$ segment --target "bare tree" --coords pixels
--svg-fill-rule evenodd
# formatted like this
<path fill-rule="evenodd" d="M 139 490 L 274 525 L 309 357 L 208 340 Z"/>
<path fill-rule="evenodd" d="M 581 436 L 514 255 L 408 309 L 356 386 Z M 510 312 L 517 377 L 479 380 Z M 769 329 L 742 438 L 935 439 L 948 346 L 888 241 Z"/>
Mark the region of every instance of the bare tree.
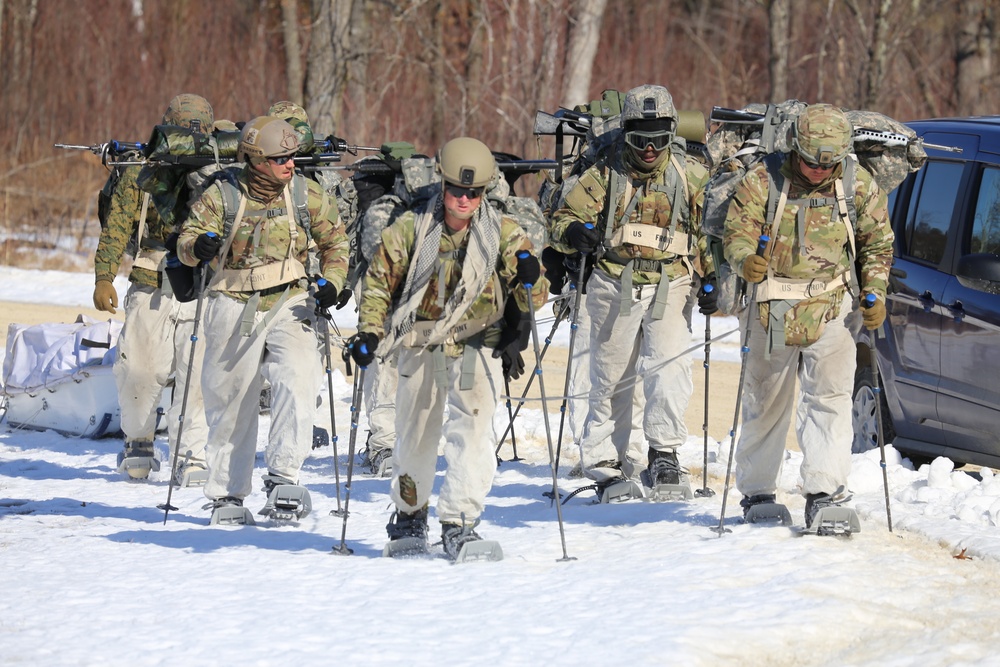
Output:
<path fill-rule="evenodd" d="M 608 0 L 575 0 L 572 6 L 564 72 L 564 84 L 562 96 L 562 105 L 568 107 L 588 101 L 594 61 L 599 43 L 603 18 Z"/>
<path fill-rule="evenodd" d="M 955 95 L 957 112 L 961 114 L 981 114 L 989 112 L 985 98 L 985 91 L 992 77 L 992 64 L 993 46 L 995 39 L 994 9 L 992 4 L 983 0 L 967 0 L 960 2 L 955 35 L 955 50 L 954 54 L 956 70 L 955 83 Z"/>
<path fill-rule="evenodd" d="M 297 7 L 297 0 L 281 0 L 282 26 L 286 63 L 288 95 L 289 100 L 301 105 L 303 101 L 303 90 L 304 78 L 302 66 L 302 55 L 300 43 Z"/>
<path fill-rule="evenodd" d="M 788 78 L 790 39 L 790 0 L 769 0 L 768 9 L 770 44 L 769 71 L 771 84 L 769 100 L 773 102 L 782 102 L 788 98 Z"/>

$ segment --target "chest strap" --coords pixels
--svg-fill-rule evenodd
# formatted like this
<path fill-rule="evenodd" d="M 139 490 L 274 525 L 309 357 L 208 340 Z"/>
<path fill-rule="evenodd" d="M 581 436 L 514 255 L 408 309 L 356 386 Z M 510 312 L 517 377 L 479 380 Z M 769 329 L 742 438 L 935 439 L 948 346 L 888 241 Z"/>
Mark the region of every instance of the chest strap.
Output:
<path fill-rule="evenodd" d="M 450 330 L 444 344 L 455 344 L 485 330 L 487 328 L 502 318 L 502 312 L 495 312 L 485 317 L 461 321 Z M 436 323 L 434 319 L 414 322 L 412 330 L 403 338 L 403 346 L 410 348 L 419 348 L 427 346 L 430 341 L 430 335 Z"/>

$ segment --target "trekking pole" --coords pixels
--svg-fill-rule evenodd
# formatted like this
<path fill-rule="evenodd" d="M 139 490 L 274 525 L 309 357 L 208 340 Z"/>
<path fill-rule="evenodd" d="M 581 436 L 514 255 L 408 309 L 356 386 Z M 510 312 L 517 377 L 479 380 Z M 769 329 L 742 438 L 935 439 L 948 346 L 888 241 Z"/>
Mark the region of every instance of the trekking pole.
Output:
<path fill-rule="evenodd" d="M 504 380 L 506 399 L 506 406 L 509 418 L 508 430 L 511 436 L 513 455 L 511 461 L 520 461 L 525 460 L 517 455 L 516 440 L 516 436 L 514 428 L 514 420 L 515 416 L 512 410 L 510 395 L 510 388 L 509 377 L 505 375 Z M 506 432 L 498 445 L 496 451 L 497 465 L 499 466 L 502 461 L 499 456 L 498 452 L 506 437 Z"/>
<path fill-rule="evenodd" d="M 541 354 L 533 298 L 531 293 L 532 285 L 527 283 L 523 285 L 526 291 L 529 308 L 531 330 L 536 364 L 535 373 L 537 375 L 542 404 L 542 411 L 545 428 L 552 475 L 552 488 L 553 498 L 558 498 L 557 461 L 553 451 L 552 434 L 550 425 L 541 364 Z M 567 551 L 564 526 L 561 507 L 561 503 L 555 502 L 561 542 L 563 557 L 556 562 L 577 560 L 568 556 Z M 531 253 L 523 250 L 518 256 L 523 258 Z"/>
<path fill-rule="evenodd" d="M 499 441 L 495 451 L 498 461 L 498 466 L 502 461 L 499 456 L 499 451 L 506 439 L 508 432 L 512 432 L 513 428 L 513 422 L 517 417 L 521 408 L 525 403 L 525 399 L 530 388 L 534 380 L 536 374 L 533 372 L 529 378 L 523 390 L 517 406 L 510 417 L 509 423 L 505 431 Z M 552 341 L 552 339 L 558 327 L 569 312 L 569 306 L 565 301 L 563 306 L 557 316 L 541 350 L 541 356 L 543 360 Z M 509 409 L 509 397 L 510 393 L 508 387 L 507 392 Z M 516 445 L 514 455 L 516 458 Z"/>
<path fill-rule="evenodd" d="M 578 317 L 582 299 L 582 292 L 584 288 L 584 280 L 586 268 L 586 256 L 582 254 L 576 282 L 576 294 L 574 299 L 573 314 L 571 322 L 566 372 L 562 402 L 560 408 L 560 421 L 558 433 L 554 471 L 554 475 L 558 473 L 559 462 L 561 453 L 561 448 L 567 409 L 568 396 L 570 391 L 570 384 L 573 355 L 578 326 Z M 553 502 L 558 502 L 557 489 L 553 489 Z M 586 223 L 587 229 L 593 229 L 593 223 Z M 581 472 L 583 468 L 582 451 L 581 453 Z"/>
<path fill-rule="evenodd" d="M 875 337 L 883 331 L 880 327 L 878 330 L 869 332 L 869 351 L 873 382 L 873 392 L 875 396 L 875 409 L 877 428 L 878 445 L 880 450 L 880 465 L 882 472 L 884 487 L 888 529 L 890 533 L 893 532 L 890 505 L 890 499 L 885 452 L 880 382 Z M 874 294 L 867 294 L 861 305 L 868 309 L 874 305 L 877 298 Z"/>
<path fill-rule="evenodd" d="M 196 306 L 195 318 L 190 339 L 191 343 L 180 415 L 178 419 L 177 435 L 174 447 L 170 478 L 168 486 L 168 495 L 165 503 L 156 507 L 164 511 L 164 525 L 166 524 L 169 511 L 179 509 L 171 505 L 172 493 L 174 487 L 180 449 L 184 427 L 190 388 L 192 369 L 195 358 L 195 348 L 198 338 L 198 333 L 202 310 L 208 270 L 207 263 L 202 261 L 202 271 Z M 217 236 L 213 231 L 207 234 L 212 237 Z"/>
<path fill-rule="evenodd" d="M 730 432 L 730 449 L 727 466 L 719 525 L 711 529 L 720 536 L 731 531 L 724 527 L 725 512 L 730 484 L 730 479 L 736 444 L 736 430 L 738 425 L 742 400 L 743 385 L 745 381 L 746 365 L 753 317 L 751 311 L 756 299 L 758 283 L 754 283 L 751 288 L 751 293 L 746 312 L 746 321 L 743 342 L 741 348 L 741 366 L 732 428 Z M 761 235 L 759 239 L 756 254 L 762 257 L 770 238 L 766 235 Z"/>
<path fill-rule="evenodd" d="M 328 309 L 321 309 L 317 302 L 315 315 L 323 320 L 325 351 L 325 372 L 327 377 L 328 391 L 328 399 L 332 432 L 331 439 L 333 454 L 337 509 L 330 513 L 336 516 L 343 516 L 343 511 L 341 507 L 339 466 L 338 439 L 333 398 L 332 359 L 330 325 L 332 317 Z M 327 281 L 321 277 L 315 284 L 319 287 L 323 287 Z"/>
<path fill-rule="evenodd" d="M 705 331 L 705 350 L 704 369 L 705 373 L 704 384 L 703 447 L 703 487 L 694 491 L 696 496 L 703 497 L 710 497 L 715 495 L 715 491 L 708 487 L 707 481 L 708 477 L 708 430 L 709 396 L 710 359 L 711 339 L 711 315 L 705 315 L 706 322 Z M 702 288 L 707 295 L 714 290 L 712 284 L 707 284 Z"/>
<path fill-rule="evenodd" d="M 351 418 L 348 459 L 348 468 L 345 487 L 345 496 L 343 510 L 342 534 L 339 546 L 333 547 L 332 552 L 341 555 L 351 555 L 354 551 L 347 547 L 345 542 L 347 522 L 349 514 L 349 505 L 353 472 L 356 440 L 365 371 L 367 367 L 359 366 L 355 375 L 351 409 Z M 366 346 L 362 343 L 361 349 L 362 353 L 367 353 Z"/>

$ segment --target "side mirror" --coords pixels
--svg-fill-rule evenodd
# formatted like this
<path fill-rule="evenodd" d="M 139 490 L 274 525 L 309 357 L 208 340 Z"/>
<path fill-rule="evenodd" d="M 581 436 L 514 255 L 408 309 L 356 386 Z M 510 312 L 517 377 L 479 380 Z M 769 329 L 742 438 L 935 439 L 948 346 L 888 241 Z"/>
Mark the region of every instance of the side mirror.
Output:
<path fill-rule="evenodd" d="M 959 259 L 956 272 L 956 276 L 960 284 L 968 288 L 991 293 L 1000 293 L 1000 255 L 991 253 L 977 253 L 963 256 Z"/>

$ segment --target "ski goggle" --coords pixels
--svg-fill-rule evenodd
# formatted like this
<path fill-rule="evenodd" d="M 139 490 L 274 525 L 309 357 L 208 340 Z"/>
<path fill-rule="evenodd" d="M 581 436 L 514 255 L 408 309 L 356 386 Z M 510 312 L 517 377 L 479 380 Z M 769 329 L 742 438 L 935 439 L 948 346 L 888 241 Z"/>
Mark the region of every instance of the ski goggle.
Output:
<path fill-rule="evenodd" d="M 460 199 L 464 196 L 471 200 L 481 198 L 484 188 L 480 187 L 466 187 L 450 184 L 446 184 L 445 191 L 456 199 Z"/>
<path fill-rule="evenodd" d="M 267 158 L 272 162 L 277 165 L 283 165 L 287 163 L 292 160 L 293 160 L 294 156 L 290 155 L 286 155 L 288 156 L 272 157 Z"/>
<path fill-rule="evenodd" d="M 647 146 L 652 145 L 653 149 L 657 151 L 661 151 L 669 145 L 672 138 L 671 133 L 659 132 L 648 132 L 635 130 L 625 132 L 625 142 L 631 147 L 637 150 L 642 151 L 646 150 Z"/>

